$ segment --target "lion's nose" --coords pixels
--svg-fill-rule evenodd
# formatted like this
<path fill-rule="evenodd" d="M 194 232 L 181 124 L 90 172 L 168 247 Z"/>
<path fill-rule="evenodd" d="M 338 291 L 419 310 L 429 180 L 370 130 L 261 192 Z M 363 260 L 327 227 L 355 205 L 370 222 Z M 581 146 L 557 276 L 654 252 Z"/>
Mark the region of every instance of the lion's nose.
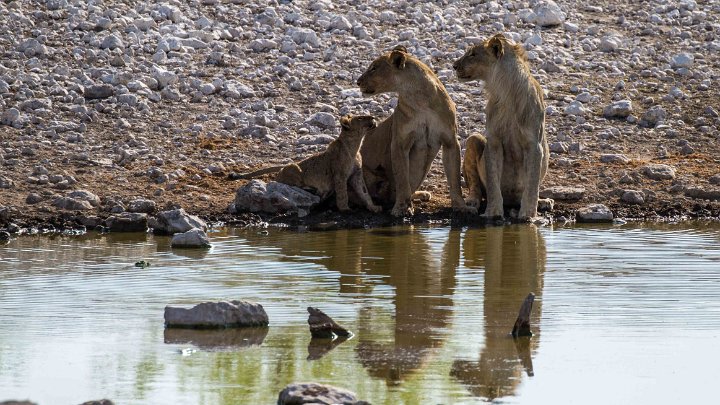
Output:
<path fill-rule="evenodd" d="M 362 76 L 361 76 L 357 79 L 356 84 L 359 86 L 361 84 Z"/>
<path fill-rule="evenodd" d="M 459 65 L 458 62 L 460 61 L 455 61 L 452 66 L 454 70 L 457 70 Z"/>

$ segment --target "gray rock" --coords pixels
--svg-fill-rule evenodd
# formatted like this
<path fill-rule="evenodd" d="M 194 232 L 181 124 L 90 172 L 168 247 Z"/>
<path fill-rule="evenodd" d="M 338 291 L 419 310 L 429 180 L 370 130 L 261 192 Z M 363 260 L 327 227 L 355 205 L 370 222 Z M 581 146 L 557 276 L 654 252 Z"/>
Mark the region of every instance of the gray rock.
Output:
<path fill-rule="evenodd" d="M 356 394 L 350 391 L 332 386 L 315 383 L 293 383 L 285 387 L 279 394 L 277 405 L 288 405 L 305 404 L 328 405 L 335 404 L 352 405 L 366 402 L 358 401 Z"/>
<path fill-rule="evenodd" d="M 172 234 L 186 232 L 192 229 L 197 228 L 205 231 L 207 230 L 207 226 L 205 222 L 196 216 L 186 213 L 183 208 L 160 212 L 157 216 L 149 221 L 149 226 L 157 233 Z"/>
<path fill-rule="evenodd" d="M 142 213 L 133 213 L 126 212 L 114 215 L 113 215 L 108 218 L 105 223 L 111 232 L 146 232 L 148 227 L 148 218 L 146 214 Z"/>
<path fill-rule="evenodd" d="M 549 198 L 555 200 L 562 200 L 571 201 L 578 200 L 582 199 L 586 191 L 584 187 L 555 186 L 540 191 L 539 196 L 543 198 Z"/>
<path fill-rule="evenodd" d="M 117 36 L 113 34 L 104 38 L 104 39 L 101 44 L 101 48 L 104 49 L 108 49 L 112 50 L 117 48 L 118 49 L 122 49 L 126 48 L 122 40 Z"/>
<path fill-rule="evenodd" d="M 101 399 L 103 400 L 95 400 L 87 401 L 79 405 L 114 405 L 114 404 L 111 400 L 105 399 Z"/>
<path fill-rule="evenodd" d="M 174 84 L 178 82 L 178 76 L 173 72 L 157 67 L 153 69 L 152 77 L 157 81 L 160 88 L 162 89 L 166 87 Z"/>
<path fill-rule="evenodd" d="M 76 190 L 68 194 L 68 197 L 78 200 L 88 201 L 93 207 L 99 206 L 101 201 L 99 197 L 93 193 L 86 190 Z"/>
<path fill-rule="evenodd" d="M 94 208 L 88 201 L 84 200 L 80 200 L 69 197 L 57 197 L 53 202 L 53 204 L 56 208 L 65 210 L 76 211 L 90 210 Z"/>
<path fill-rule="evenodd" d="M 666 113 L 664 109 L 660 106 L 654 106 L 647 111 L 646 111 L 642 118 L 646 122 L 651 126 L 655 126 L 666 118 Z"/>
<path fill-rule="evenodd" d="M 685 190 L 685 196 L 696 199 L 700 199 L 717 201 L 720 200 L 720 189 L 708 189 L 710 190 L 695 187 L 693 188 L 689 188 Z"/>
<path fill-rule="evenodd" d="M 203 248 L 210 247 L 211 245 L 206 233 L 200 229 L 192 229 L 186 232 L 174 234 L 171 240 L 171 246 L 178 248 Z"/>
<path fill-rule="evenodd" d="M 114 93 L 114 89 L 112 85 L 106 84 L 102 84 L 98 85 L 92 85 L 84 88 L 84 97 L 88 99 L 102 99 L 111 97 Z"/>
<path fill-rule="evenodd" d="M 626 163 L 630 162 L 630 159 L 626 156 L 622 154 L 604 154 L 600 156 L 600 161 L 603 163 Z"/>
<path fill-rule="evenodd" d="M 577 210 L 577 222 L 612 222 L 613 218 L 613 214 L 608 207 L 602 204 L 592 204 Z"/>
<path fill-rule="evenodd" d="M 0 189 L 9 189 L 14 187 L 14 181 L 9 178 L 2 176 L 0 176 Z"/>
<path fill-rule="evenodd" d="M 585 114 L 585 110 L 583 106 L 582 102 L 575 100 L 577 101 L 573 101 L 566 106 L 564 110 L 565 114 L 572 115 L 583 115 Z"/>
<path fill-rule="evenodd" d="M 16 127 L 15 126 L 17 122 L 18 124 L 21 118 L 21 114 L 19 110 L 15 108 L 11 108 L 3 112 L 2 116 L 0 116 L 0 124 L 5 125 Z"/>
<path fill-rule="evenodd" d="M 640 169 L 643 174 L 647 177 L 653 180 L 663 180 L 674 179 L 676 174 L 676 169 L 672 166 L 661 164 L 651 164 L 644 166 Z"/>
<path fill-rule="evenodd" d="M 623 118 L 628 117 L 632 112 L 632 102 L 629 100 L 619 100 L 621 101 L 616 101 L 605 107 L 603 111 L 603 115 L 607 118 L 612 118 L 616 117 Z"/>
<path fill-rule="evenodd" d="M 313 47 L 320 47 L 320 39 L 315 31 L 311 29 L 305 28 L 294 28 L 289 29 L 287 34 L 295 43 L 299 45 L 303 44 L 307 44 Z"/>
<path fill-rule="evenodd" d="M 25 202 L 30 205 L 38 203 L 44 201 L 45 198 L 40 195 L 41 194 L 34 193 L 30 193 L 26 198 Z"/>
<path fill-rule="evenodd" d="M 720 185 L 720 174 L 716 174 L 716 175 L 711 176 L 708 180 L 710 184 L 716 185 Z"/>
<path fill-rule="evenodd" d="M 156 204 L 154 201 L 145 199 L 136 199 L 129 202 L 128 207 L 128 211 L 135 213 L 150 213 L 154 212 L 156 208 Z"/>
<path fill-rule="evenodd" d="M 267 326 L 269 322 L 268 316 L 261 304 L 244 301 L 222 301 L 220 302 L 207 302 L 199 304 L 189 309 L 167 306 L 165 307 L 164 318 L 166 327 L 193 328 L 217 328 L 263 326 Z"/>
<path fill-rule="evenodd" d="M 7 401 L 0 402 L 0 405 L 38 405 L 35 403 L 30 401 L 24 400 L 26 401 L 9 400 Z"/>
<path fill-rule="evenodd" d="M 535 15 L 534 20 L 535 24 L 543 27 L 559 25 L 565 21 L 566 15 L 555 2 L 551 0 L 539 1 L 534 5 L 533 11 Z"/>
<path fill-rule="evenodd" d="M 672 57 L 671 62 L 671 66 L 674 68 L 691 68 L 694 63 L 694 56 L 689 53 L 682 53 Z"/>
<path fill-rule="evenodd" d="M 636 205 L 644 204 L 645 200 L 644 194 L 640 191 L 634 190 L 625 190 L 621 196 L 621 200 L 626 203 L 631 204 L 638 204 Z"/>
<path fill-rule="evenodd" d="M 266 212 L 270 213 L 285 212 L 295 212 L 308 211 L 320 202 L 320 197 L 299 188 L 276 182 L 267 183 L 256 179 L 249 182 L 237 190 L 234 202 L 234 207 L 237 212 L 247 211 L 254 212 Z"/>
<path fill-rule="evenodd" d="M 336 123 L 335 116 L 332 114 L 325 112 L 319 112 L 312 115 L 307 122 L 312 125 L 314 125 L 326 129 L 330 129 L 335 127 Z"/>

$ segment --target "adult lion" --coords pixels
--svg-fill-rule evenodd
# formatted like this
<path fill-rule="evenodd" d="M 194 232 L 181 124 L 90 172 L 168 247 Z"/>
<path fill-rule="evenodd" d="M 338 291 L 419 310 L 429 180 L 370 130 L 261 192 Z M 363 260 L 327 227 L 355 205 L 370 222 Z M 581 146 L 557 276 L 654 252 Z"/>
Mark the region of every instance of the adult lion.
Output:
<path fill-rule="evenodd" d="M 524 50 L 518 45 L 511 43 L 500 33 L 480 44 L 472 47 L 452 65 L 460 81 L 484 80 L 488 96 L 486 111 L 487 139 L 477 134 L 468 139 L 464 165 L 466 181 L 470 189 L 469 205 L 477 205 L 483 196 L 483 187 L 487 193 L 487 207 L 483 215 L 490 218 L 503 217 L 505 206 L 519 206 L 518 219 L 531 220 L 537 216 L 539 186 L 547 171 L 549 160 L 549 152 L 544 128 L 545 106 L 541 87 L 531 74 Z"/>
<path fill-rule="evenodd" d="M 404 47 L 399 46 L 374 60 L 356 82 L 365 96 L 389 92 L 398 93 L 397 106 L 392 115 L 367 134 L 361 150 L 365 180 L 372 197 L 385 203 L 395 202 L 390 214 L 397 216 L 412 214 L 412 197 L 424 180 L 441 146 L 443 164 L 449 186 L 451 202 L 454 210 L 465 212 L 476 212 L 476 208 L 468 207 L 463 199 L 460 184 L 460 147 L 457 136 L 457 125 L 455 105 L 437 76 L 422 62 L 408 53 Z M 424 193 L 421 197 L 429 198 L 429 193 Z"/>

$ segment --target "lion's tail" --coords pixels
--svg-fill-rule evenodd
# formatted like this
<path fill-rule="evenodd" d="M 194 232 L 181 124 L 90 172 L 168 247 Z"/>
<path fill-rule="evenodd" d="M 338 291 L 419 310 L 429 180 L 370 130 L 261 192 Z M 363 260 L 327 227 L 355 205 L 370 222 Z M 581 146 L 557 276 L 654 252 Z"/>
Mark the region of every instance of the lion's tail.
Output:
<path fill-rule="evenodd" d="M 228 175 L 229 180 L 252 179 L 265 174 L 279 172 L 285 165 L 281 165 L 279 166 L 273 166 L 264 168 L 250 172 L 246 173 L 239 173 L 233 172 Z"/>

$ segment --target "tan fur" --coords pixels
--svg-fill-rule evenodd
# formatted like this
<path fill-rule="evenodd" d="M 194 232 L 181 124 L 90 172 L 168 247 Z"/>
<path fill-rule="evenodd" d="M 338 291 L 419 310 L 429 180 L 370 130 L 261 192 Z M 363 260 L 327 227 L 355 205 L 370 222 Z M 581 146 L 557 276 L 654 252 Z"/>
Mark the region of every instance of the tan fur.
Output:
<path fill-rule="evenodd" d="M 477 206 L 484 195 L 483 188 L 487 189 L 487 205 L 484 217 L 503 217 L 503 206 L 520 206 L 518 217 L 523 220 L 534 219 L 537 215 L 539 186 L 548 168 L 549 154 L 544 126 L 545 106 L 541 87 L 531 74 L 524 50 L 519 46 L 510 42 L 500 33 L 480 44 L 472 47 L 452 65 L 461 81 L 480 80 L 485 81 L 488 98 L 486 109 L 487 119 L 487 140 L 475 134 L 468 139 L 464 167 L 467 182 L 470 189 L 468 204 Z"/>
<path fill-rule="evenodd" d="M 381 208 L 373 203 L 365 185 L 362 173 L 362 160 L 359 150 L 365 134 L 376 126 L 374 118 L 370 116 L 346 116 L 341 119 L 342 128 L 339 137 L 330 143 L 325 151 L 307 158 L 300 162 L 287 165 L 280 170 L 275 181 L 306 189 L 310 189 L 324 199 L 335 193 L 337 208 L 341 211 L 348 211 L 348 181 L 354 191 L 362 200 L 367 209 L 373 212 L 380 212 Z"/>
<path fill-rule="evenodd" d="M 363 159 L 363 173 L 371 195 L 384 204 L 393 203 L 392 215 L 400 216 L 412 213 L 412 197 L 429 199 L 429 193 L 415 193 L 424 180 L 439 149 L 443 148 L 442 159 L 449 186 L 453 209 L 465 212 L 477 212 L 474 208 L 468 207 L 462 197 L 460 185 L 460 149 L 457 137 L 457 124 L 455 106 L 443 85 L 432 71 L 422 62 L 408 53 L 404 47 L 397 47 L 393 50 L 385 53 L 373 61 L 367 71 L 356 82 L 365 96 L 389 92 L 398 93 L 398 102 L 394 112 L 375 129 L 367 134 L 361 152 Z"/>

